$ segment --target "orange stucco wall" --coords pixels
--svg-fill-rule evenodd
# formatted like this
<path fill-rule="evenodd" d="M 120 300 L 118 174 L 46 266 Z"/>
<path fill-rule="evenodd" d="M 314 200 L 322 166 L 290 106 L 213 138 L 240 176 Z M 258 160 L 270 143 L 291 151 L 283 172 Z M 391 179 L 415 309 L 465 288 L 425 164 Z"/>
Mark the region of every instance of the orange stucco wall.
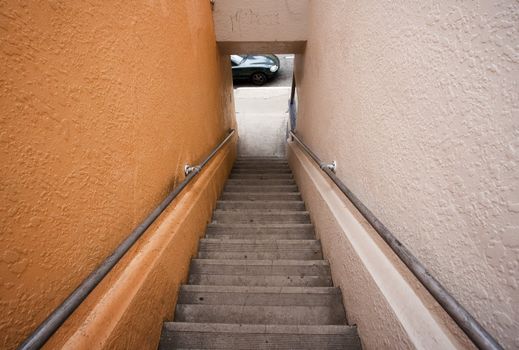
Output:
<path fill-rule="evenodd" d="M 183 177 L 183 164 L 200 161 L 234 124 L 232 86 L 227 59 L 218 53 L 215 41 L 210 4 L 207 0 L 77 2 L 73 1 L 27 2 L 0 1 L 0 196 L 0 313 L 0 348 L 12 349 L 92 271 Z M 167 227 L 183 232 L 168 247 L 187 248 L 175 256 L 160 255 L 147 275 L 148 289 L 161 283 L 174 288 L 187 272 L 187 263 L 205 223 L 209 219 L 212 205 L 235 155 L 232 142 L 213 163 L 220 166 L 210 170 L 216 177 L 201 176 L 190 190 L 209 191 L 197 197 L 193 206 L 182 206 L 174 213 L 183 218 Z M 99 346 L 125 347 L 129 338 L 134 346 L 154 348 L 152 337 L 157 335 L 157 319 L 170 316 L 174 293 L 159 294 L 166 290 L 158 288 L 145 305 L 160 316 L 152 318 L 144 317 L 138 324 L 134 307 L 151 295 L 135 291 L 121 317 Z M 51 342 L 56 346 L 62 344 L 81 327 L 88 337 L 88 314 L 108 292 L 113 293 L 113 285 L 140 255 L 134 253 L 145 246 L 138 245 Z M 131 327 L 138 331 L 125 340 L 119 331 Z"/>

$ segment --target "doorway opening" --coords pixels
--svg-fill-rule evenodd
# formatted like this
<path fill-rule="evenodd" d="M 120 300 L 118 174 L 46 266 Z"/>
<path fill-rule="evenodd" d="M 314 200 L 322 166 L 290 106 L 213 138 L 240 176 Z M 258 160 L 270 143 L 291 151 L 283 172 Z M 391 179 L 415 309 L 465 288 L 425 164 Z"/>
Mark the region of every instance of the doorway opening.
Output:
<path fill-rule="evenodd" d="M 238 157 L 270 157 L 285 158 L 287 133 L 289 122 L 289 103 L 292 87 L 294 60 L 294 54 L 251 54 L 243 55 L 230 55 L 232 69 L 236 117 L 240 138 L 238 146 Z"/>

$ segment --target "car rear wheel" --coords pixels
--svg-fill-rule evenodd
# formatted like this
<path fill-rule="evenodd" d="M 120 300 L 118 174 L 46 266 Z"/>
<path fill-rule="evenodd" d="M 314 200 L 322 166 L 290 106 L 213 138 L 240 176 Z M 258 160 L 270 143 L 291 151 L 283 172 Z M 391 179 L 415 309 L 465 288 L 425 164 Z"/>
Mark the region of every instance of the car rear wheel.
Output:
<path fill-rule="evenodd" d="M 256 72 L 251 75 L 251 80 L 253 84 L 258 85 L 262 85 L 266 83 L 268 79 L 267 80 L 267 76 L 264 73 L 260 72 Z"/>

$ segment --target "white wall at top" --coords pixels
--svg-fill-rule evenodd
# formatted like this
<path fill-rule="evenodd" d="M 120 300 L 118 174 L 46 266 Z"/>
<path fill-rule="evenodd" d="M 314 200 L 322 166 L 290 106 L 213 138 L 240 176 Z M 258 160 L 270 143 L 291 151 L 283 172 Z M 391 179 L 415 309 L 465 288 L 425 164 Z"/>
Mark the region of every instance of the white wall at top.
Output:
<path fill-rule="evenodd" d="M 239 136 L 238 151 L 238 156 L 275 157 L 285 157 L 286 147 L 286 138 L 288 115 L 288 101 L 290 94 L 290 87 L 254 87 L 250 88 L 241 88 L 235 89 L 234 94 L 237 124 Z"/>
<path fill-rule="evenodd" d="M 337 174 L 383 223 L 391 229 L 469 311 L 508 349 L 519 348 L 519 31 L 519 4 L 516 0 L 366 1 L 311 1 L 309 8 L 308 38 L 305 54 L 297 55 L 295 68 L 299 100 L 297 132 L 323 160 L 338 160 Z M 370 320 L 360 310 L 349 310 L 350 321 L 361 324 L 368 348 L 384 348 L 393 337 L 379 328 L 376 319 Z M 362 288 L 363 281 L 351 281 L 351 287 L 360 283 L 359 292 L 370 293 Z"/>
<path fill-rule="evenodd" d="M 276 0 L 215 0 L 213 15 L 216 38 L 221 50 L 227 53 L 246 53 L 301 52 L 305 47 L 301 44 L 306 41 L 308 8 L 309 0 L 286 0 L 282 1 Z"/>

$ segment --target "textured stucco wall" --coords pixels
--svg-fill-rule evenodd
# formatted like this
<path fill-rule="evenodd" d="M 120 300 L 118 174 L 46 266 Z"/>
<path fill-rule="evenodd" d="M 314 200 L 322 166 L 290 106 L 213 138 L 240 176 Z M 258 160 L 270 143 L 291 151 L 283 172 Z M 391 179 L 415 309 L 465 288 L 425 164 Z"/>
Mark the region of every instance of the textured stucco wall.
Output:
<path fill-rule="evenodd" d="M 213 17 L 214 19 L 216 35 L 221 51 L 229 54 L 246 53 L 299 52 L 304 51 L 304 41 L 306 41 L 308 8 L 309 0 L 264 0 L 260 1 L 254 0 L 215 0 Z"/>
<path fill-rule="evenodd" d="M 295 58 L 299 101 L 297 132 L 324 160 L 337 160 L 339 176 L 361 199 L 468 309 L 509 349 L 519 347 L 519 174 L 519 68 L 519 4 L 515 1 L 444 1 L 440 2 L 374 1 L 323 1 L 311 1 L 306 53 Z M 367 337 L 384 336 L 373 327 Z M 362 291 L 363 281 L 350 281 Z"/>
<path fill-rule="evenodd" d="M 364 349 L 393 349 L 397 350 L 412 349 L 475 349 L 457 326 L 384 241 L 356 208 L 308 155 L 294 142 L 289 142 L 287 149 L 288 160 L 316 230 L 316 235 L 321 242 L 325 258 L 329 261 L 334 285 L 341 289 L 345 309 L 349 324 L 357 324 Z"/>
<path fill-rule="evenodd" d="M 0 1 L 0 171 L 2 175 L 0 179 L 0 313 L 0 348 L 12 348 L 76 287 L 183 177 L 184 163 L 200 161 L 234 123 L 232 85 L 227 57 L 220 57 L 216 45 L 209 0 L 151 1 L 134 2 L 113 1 L 92 3 L 63 1 L 41 2 Z M 202 196 L 200 200 L 210 202 L 213 196 Z M 193 238 L 195 233 L 188 230 L 183 234 Z M 210 210 L 204 214 L 210 219 Z"/>

